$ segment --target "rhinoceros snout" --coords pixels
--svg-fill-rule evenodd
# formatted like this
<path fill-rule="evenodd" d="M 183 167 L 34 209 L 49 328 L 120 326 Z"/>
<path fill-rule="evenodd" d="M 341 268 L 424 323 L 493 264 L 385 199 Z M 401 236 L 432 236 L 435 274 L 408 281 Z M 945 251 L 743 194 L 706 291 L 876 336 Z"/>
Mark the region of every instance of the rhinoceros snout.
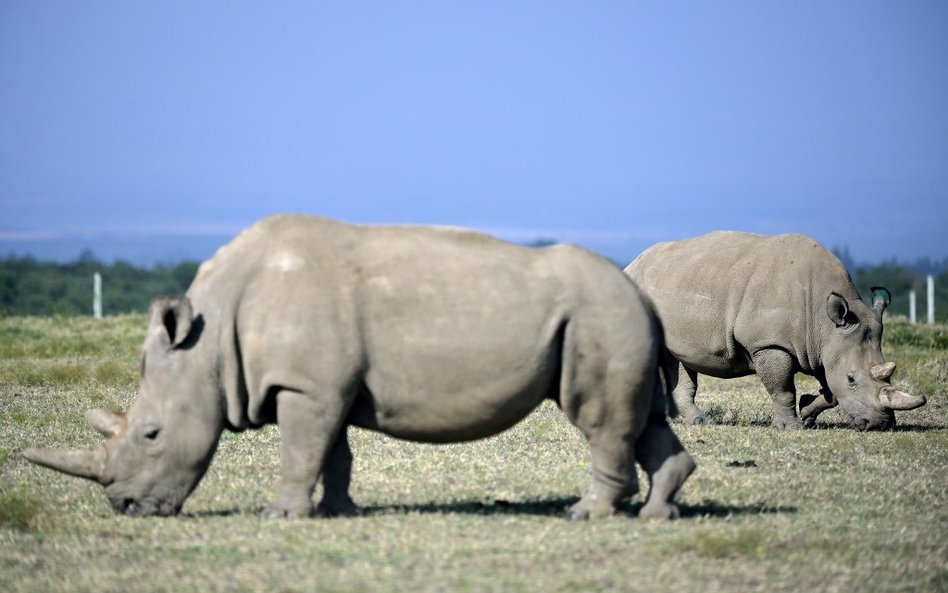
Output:
<path fill-rule="evenodd" d="M 140 501 L 133 498 L 118 498 L 110 500 L 111 504 L 116 513 L 131 517 L 160 516 L 173 516 L 179 513 L 181 505 L 168 502 L 156 504 L 146 501 Z"/>
<path fill-rule="evenodd" d="M 896 421 L 893 414 L 892 416 L 887 416 L 867 418 L 854 418 L 851 423 L 854 428 L 860 431 L 880 430 L 889 430 L 895 427 Z"/>

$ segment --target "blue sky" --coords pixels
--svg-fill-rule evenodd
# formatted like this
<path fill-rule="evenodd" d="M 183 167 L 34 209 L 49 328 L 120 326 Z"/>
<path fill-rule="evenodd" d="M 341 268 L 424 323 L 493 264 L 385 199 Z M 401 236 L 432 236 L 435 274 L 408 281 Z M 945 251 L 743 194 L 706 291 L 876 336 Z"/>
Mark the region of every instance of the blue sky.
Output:
<path fill-rule="evenodd" d="M 944 1 L 622 2 L 360 2 L 163 2 L 6 0 L 0 4 L 0 254 L 29 252 L 41 257 L 74 258 L 85 245 L 108 257 L 158 261 L 181 257 L 207 258 L 215 246 L 265 214 L 288 211 L 310 212 L 361 223 L 430 223 L 475 227 L 518 242 L 544 238 L 576 242 L 625 262 L 651 243 L 726 228 L 769 233 L 804 232 L 831 246 L 847 246 L 857 260 L 948 258 L 948 7 Z"/>

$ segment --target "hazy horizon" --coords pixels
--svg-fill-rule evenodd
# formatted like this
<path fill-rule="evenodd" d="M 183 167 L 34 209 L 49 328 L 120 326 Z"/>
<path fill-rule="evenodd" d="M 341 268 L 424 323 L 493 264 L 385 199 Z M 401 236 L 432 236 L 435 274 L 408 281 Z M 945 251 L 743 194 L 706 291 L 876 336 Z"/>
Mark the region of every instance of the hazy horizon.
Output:
<path fill-rule="evenodd" d="M 106 264 L 122 261 L 138 266 L 175 265 L 185 261 L 199 262 L 209 258 L 223 245 L 239 233 L 239 228 L 233 232 L 199 234 L 177 233 L 77 233 L 73 235 L 45 236 L 33 238 L 22 237 L 14 242 L 0 237 L 0 260 L 28 256 L 36 260 L 67 264 L 90 256 L 96 260 Z M 623 266 L 654 242 L 632 240 L 630 249 L 610 249 L 607 241 L 558 239 L 550 235 L 535 235 L 501 231 L 493 234 L 505 240 L 522 245 L 540 245 L 552 242 L 570 242 L 579 244 L 608 258 Z M 948 269 L 948 256 L 941 258 L 925 255 L 913 258 L 900 258 L 892 256 L 875 259 L 866 259 L 846 245 L 829 244 L 827 248 L 844 255 L 844 263 L 862 267 L 896 262 L 900 265 L 941 270 Z M 19 249 L 5 247 L 16 245 Z"/>

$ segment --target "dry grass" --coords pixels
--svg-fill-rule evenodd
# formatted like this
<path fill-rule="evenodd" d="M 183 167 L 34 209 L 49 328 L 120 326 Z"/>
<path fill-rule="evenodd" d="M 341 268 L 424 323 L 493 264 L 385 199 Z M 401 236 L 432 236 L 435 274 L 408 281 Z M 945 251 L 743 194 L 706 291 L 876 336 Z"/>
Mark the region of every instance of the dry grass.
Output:
<path fill-rule="evenodd" d="M 124 408 L 133 396 L 145 318 L 132 315 L 97 323 L 90 319 L 0 319 L 0 585 L 3 591 L 537 591 L 948 591 L 948 421 L 948 350 L 907 326 L 886 332 L 899 337 L 885 354 L 900 364 L 896 378 L 906 387 L 926 389 L 927 407 L 899 414 L 899 429 L 882 433 L 859 433 L 843 428 L 836 412 L 825 413 L 817 430 L 790 432 L 769 429 L 770 402 L 755 377 L 726 382 L 702 378 L 698 403 L 720 422 L 717 426 L 674 427 L 700 465 L 679 496 L 685 517 L 669 523 L 638 520 L 639 497 L 614 518 L 576 524 L 561 519 L 561 509 L 579 497 L 588 481 L 588 450 L 583 440 L 553 405 L 544 405 L 519 426 L 495 438 L 463 445 L 431 446 L 406 443 L 356 429 L 352 437 L 356 463 L 352 496 L 366 509 L 362 516 L 348 519 L 269 521 L 258 518 L 277 481 L 279 432 L 274 428 L 224 437 L 212 468 L 178 518 L 130 519 L 113 515 L 98 485 L 30 465 L 17 454 L 25 445 L 89 445 L 99 438 L 81 419 L 86 407 Z"/>

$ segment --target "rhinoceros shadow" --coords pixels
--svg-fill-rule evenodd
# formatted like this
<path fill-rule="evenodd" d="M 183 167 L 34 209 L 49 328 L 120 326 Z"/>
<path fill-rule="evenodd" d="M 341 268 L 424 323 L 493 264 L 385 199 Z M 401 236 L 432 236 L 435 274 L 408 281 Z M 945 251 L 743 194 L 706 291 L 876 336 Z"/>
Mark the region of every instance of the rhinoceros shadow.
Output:
<path fill-rule="evenodd" d="M 726 426 L 770 430 L 783 430 L 773 427 L 770 420 L 756 419 L 751 420 L 715 417 L 709 414 L 709 422 L 704 426 L 712 428 L 716 426 Z M 899 424 L 889 430 L 896 432 L 926 432 L 947 429 L 948 425 L 924 424 Z M 815 425 L 802 430 L 819 430 L 834 429 L 855 430 L 849 423 L 842 421 L 826 421 L 818 420 Z"/>
<path fill-rule="evenodd" d="M 491 516 L 504 515 L 540 516 L 560 517 L 564 515 L 567 508 L 579 500 L 578 498 L 559 497 L 549 499 L 518 501 L 496 500 L 492 503 L 478 500 L 441 503 L 431 503 L 367 506 L 361 508 L 359 514 L 364 517 L 397 514 L 458 514 Z M 792 513 L 797 511 L 792 507 L 766 507 L 762 505 L 732 506 L 712 501 L 705 501 L 696 505 L 679 504 L 682 518 L 701 517 L 720 517 L 751 514 Z M 617 510 L 617 516 L 636 517 L 644 503 L 640 502 L 619 503 Z"/>
<path fill-rule="evenodd" d="M 441 503 L 398 504 L 390 505 L 369 505 L 360 507 L 357 517 L 364 517 L 406 514 L 455 514 L 493 516 L 510 515 L 562 517 L 569 506 L 578 501 L 579 497 L 560 497 L 540 500 L 515 501 L 497 500 L 490 502 L 476 500 Z M 749 515 L 797 513 L 796 507 L 783 506 L 749 505 L 738 506 L 725 504 L 714 501 L 703 501 L 697 504 L 679 504 L 682 519 L 701 517 L 720 517 Z M 264 507 L 253 509 L 223 509 L 186 512 L 181 515 L 199 518 L 245 515 L 259 515 L 263 513 Z M 633 518 L 637 516 L 644 503 L 639 501 L 635 502 L 620 503 L 617 508 L 617 516 Z M 335 517 L 328 520 L 344 520 L 346 517 Z"/>
<path fill-rule="evenodd" d="M 948 425 L 924 424 L 898 424 L 887 431 L 889 432 L 925 432 L 938 431 L 948 429 Z M 814 427 L 808 430 L 826 430 L 831 429 L 856 430 L 846 422 L 826 422 L 818 421 Z"/>

